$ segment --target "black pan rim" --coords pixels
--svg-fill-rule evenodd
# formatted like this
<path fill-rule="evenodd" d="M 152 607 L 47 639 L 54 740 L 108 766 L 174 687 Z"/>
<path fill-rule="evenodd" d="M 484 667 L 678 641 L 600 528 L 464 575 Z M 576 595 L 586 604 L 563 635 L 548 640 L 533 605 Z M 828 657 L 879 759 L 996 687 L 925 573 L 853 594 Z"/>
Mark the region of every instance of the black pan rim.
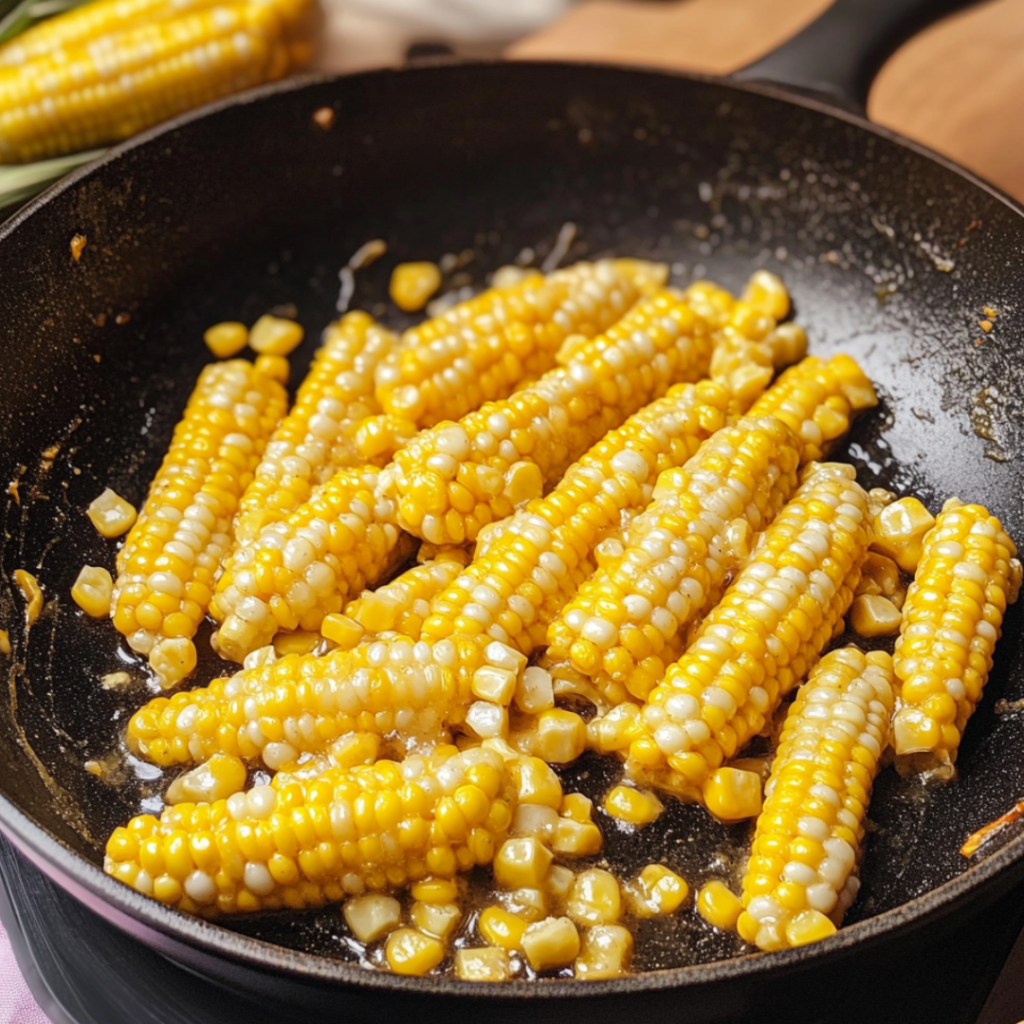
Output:
<path fill-rule="evenodd" d="M 772 953 L 753 953 L 716 962 L 650 972 L 620 979 L 579 983 L 575 979 L 466 984 L 438 977 L 412 978 L 372 971 L 243 936 L 200 918 L 188 917 L 126 887 L 58 840 L 0 793 L 0 830 L 40 869 L 73 895 L 96 897 L 115 912 L 168 939 L 242 965 L 330 985 L 377 993 L 396 992 L 466 998 L 479 996 L 526 1001 L 538 998 L 574 999 L 605 995 L 626 995 L 640 991 L 681 989 L 765 975 L 791 973 L 841 958 L 851 952 L 928 925 L 953 912 L 1024 859 L 1024 835 L 1019 836 L 955 878 L 898 907 L 839 930 L 835 935 L 807 947 Z M 57 182 L 0 226 L 0 243 L 60 195 L 105 166 L 196 121 L 230 108 L 351 78 L 398 77 L 430 73 L 434 68 L 484 74 L 515 67 L 527 73 L 537 69 L 587 70 L 616 75 L 667 77 L 769 97 L 852 125 L 933 162 L 997 199 L 1014 215 L 1024 217 L 1024 206 L 994 185 L 945 156 L 853 113 L 837 109 L 820 100 L 767 83 L 734 81 L 728 78 L 631 65 L 545 61 L 465 61 L 442 60 L 405 68 L 368 71 L 353 75 L 305 74 L 235 94 L 174 118 L 111 148 L 107 153 Z"/>

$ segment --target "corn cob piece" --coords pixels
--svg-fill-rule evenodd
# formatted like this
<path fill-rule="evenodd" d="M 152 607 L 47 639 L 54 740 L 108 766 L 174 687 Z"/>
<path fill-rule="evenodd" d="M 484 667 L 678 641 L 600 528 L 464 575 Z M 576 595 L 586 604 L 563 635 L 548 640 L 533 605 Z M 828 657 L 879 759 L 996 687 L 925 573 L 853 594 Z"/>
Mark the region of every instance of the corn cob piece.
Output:
<path fill-rule="evenodd" d="M 941 513 L 924 540 L 919 566 L 904 603 L 902 625 L 894 656 L 895 673 L 901 681 L 901 707 L 893 721 L 893 743 L 899 759 L 907 769 L 951 768 L 965 727 L 983 691 L 1007 606 L 1015 597 L 1021 574 L 1015 547 L 996 517 L 979 505 L 956 505 Z"/>
<path fill-rule="evenodd" d="M 209 609 L 220 625 L 212 640 L 222 657 L 241 662 L 249 653 L 269 643 L 280 629 L 318 631 L 325 615 L 340 611 L 348 597 L 387 575 L 411 554 L 412 542 L 394 523 L 394 505 L 377 490 L 379 471 L 372 467 L 338 471 L 312 498 L 281 521 L 265 526 L 254 541 L 237 547 L 227 561 Z"/>
<path fill-rule="evenodd" d="M 642 780 L 691 800 L 702 799 L 701 787 L 709 775 L 760 731 L 785 694 L 797 684 L 822 651 L 851 602 L 869 541 L 867 498 L 849 465 L 815 463 L 806 468 L 800 489 L 767 530 L 753 556 L 705 620 L 682 658 L 672 666 L 642 708 L 627 702 L 589 724 L 589 742 L 602 752 L 628 750 L 627 770 Z"/>
<path fill-rule="evenodd" d="M 869 380 L 853 358 L 841 353 L 826 361 L 816 357 L 809 357 L 784 372 L 775 384 L 751 406 L 748 416 L 774 416 L 790 427 L 805 446 L 801 456 L 801 464 L 821 459 L 836 440 L 849 429 L 853 415 L 877 405 L 877 397 Z"/>
<path fill-rule="evenodd" d="M 159 819 L 143 814 L 112 834 L 106 848 L 105 871 L 141 892 L 188 913 L 214 914 L 318 906 L 364 892 L 398 888 L 425 878 L 449 879 L 476 866 L 489 863 L 509 830 L 516 799 L 516 789 L 500 756 L 481 748 L 458 753 L 449 747 L 432 757 L 331 770 L 313 781 L 279 775 L 271 784 L 210 803 L 184 803 L 165 809 Z"/>
<path fill-rule="evenodd" d="M 507 516 L 564 474 L 566 468 L 609 431 L 619 426 L 630 414 L 661 395 L 674 383 L 699 379 L 707 372 L 712 347 L 706 328 L 672 292 L 660 291 L 642 302 L 598 339 L 587 343 L 568 366 L 557 368 L 504 401 L 487 404 L 463 417 L 459 424 L 443 424 L 423 433 L 397 455 L 385 486 L 398 502 L 400 523 L 411 532 L 435 543 L 461 543 L 474 540 L 481 526 Z"/>
<path fill-rule="evenodd" d="M 796 487 L 800 445 L 788 427 L 770 416 L 758 420 L 746 419 L 713 435 L 684 467 L 667 471 L 659 477 L 650 507 L 631 523 L 626 541 L 614 558 L 598 559 L 599 568 L 549 628 L 549 658 L 569 658 L 574 668 L 594 678 L 604 674 L 624 684 L 633 697 L 643 700 L 682 652 L 682 628 L 717 603 L 726 582 L 749 554 L 753 538 L 771 522 Z"/>
<path fill-rule="evenodd" d="M 314 488 L 327 482 L 338 469 L 358 466 L 374 461 L 363 456 L 356 446 L 355 433 L 369 417 L 377 416 L 381 410 L 374 396 L 374 370 L 397 342 L 396 337 L 363 312 L 351 312 L 325 330 L 323 344 L 297 394 L 293 408 L 274 432 L 254 477 L 242 498 L 235 526 L 236 541 L 242 545 L 255 539 L 264 525 L 281 520 L 311 497 Z"/>
<path fill-rule="evenodd" d="M 674 386 L 667 395 L 636 413 L 622 427 L 606 435 L 569 470 L 551 493 L 516 513 L 489 545 L 432 604 L 431 615 L 423 625 L 423 637 L 438 638 L 454 634 L 487 635 L 513 646 L 526 655 L 545 643 L 548 625 L 593 569 L 593 551 L 606 532 L 618 529 L 623 513 L 646 505 L 658 471 L 684 462 L 706 438 L 723 425 L 730 395 L 720 384 L 704 382 Z"/>
<path fill-rule="evenodd" d="M 522 381 L 535 378 L 553 366 L 557 349 L 568 335 L 596 336 L 619 320 L 649 286 L 651 265 L 628 260 L 606 260 L 593 264 L 581 263 L 544 277 L 535 274 L 510 288 L 494 288 L 404 333 L 401 348 L 384 361 L 377 373 L 377 397 L 385 411 L 427 428 L 443 420 L 455 420 L 488 401 L 506 398 Z"/>
<path fill-rule="evenodd" d="M 473 679 L 480 669 L 486 678 L 496 670 L 517 672 L 526 660 L 505 646 L 477 638 L 456 637 L 432 642 L 390 635 L 349 650 L 336 650 L 324 656 L 292 655 L 212 681 L 209 686 L 150 701 L 131 718 L 126 735 L 131 752 L 163 766 L 205 760 L 217 752 L 253 760 L 259 757 L 272 771 L 288 765 L 304 753 L 316 753 L 346 734 L 361 732 L 392 739 L 401 744 L 434 745 L 442 741 L 446 723 L 460 723 L 472 698 Z"/>
<path fill-rule="evenodd" d="M 0 68 L 0 162 L 22 162 L 90 148 L 124 138 L 165 119 L 226 94 L 283 76 L 292 68 L 299 51 L 288 42 L 286 20 L 305 15 L 308 2 L 198 4 L 176 18 L 141 16 L 120 31 L 92 36 L 75 29 L 56 47 L 47 41 L 48 35 L 59 33 L 60 18 L 40 26 L 35 40 L 22 40 L 13 53 L 30 47 L 35 57 Z M 95 11 L 93 28 L 118 22 L 116 2 Z M 14 60 L 9 49 L 4 59 Z"/>
<path fill-rule="evenodd" d="M 450 586 L 463 571 L 465 563 L 460 558 L 443 554 L 433 560 L 411 568 L 386 585 L 374 591 L 367 591 L 346 606 L 344 614 L 359 624 L 369 633 L 373 634 L 393 631 L 416 640 L 420 639 L 423 621 L 430 615 L 430 601 Z"/>
<path fill-rule="evenodd" d="M 163 686 L 173 685 L 194 668 L 196 655 L 191 640 L 206 613 L 212 594 L 215 574 L 231 543 L 231 523 L 240 495 L 252 477 L 269 436 L 286 408 L 287 396 L 281 385 L 257 372 L 250 363 L 238 360 L 207 366 L 201 374 L 144 505 L 117 558 L 118 574 L 112 597 L 112 617 L 116 628 L 126 637 L 132 649 L 148 656 Z"/>
<path fill-rule="evenodd" d="M 743 881 L 743 911 L 736 924 L 742 937 L 765 951 L 807 944 L 833 934 L 860 887 L 856 871 L 864 830 L 863 822 L 882 751 L 886 748 L 894 699 L 892 659 L 885 651 L 865 655 L 853 646 L 828 653 L 817 665 L 789 708 L 766 788 L 766 801 L 757 822 L 752 852 Z"/>

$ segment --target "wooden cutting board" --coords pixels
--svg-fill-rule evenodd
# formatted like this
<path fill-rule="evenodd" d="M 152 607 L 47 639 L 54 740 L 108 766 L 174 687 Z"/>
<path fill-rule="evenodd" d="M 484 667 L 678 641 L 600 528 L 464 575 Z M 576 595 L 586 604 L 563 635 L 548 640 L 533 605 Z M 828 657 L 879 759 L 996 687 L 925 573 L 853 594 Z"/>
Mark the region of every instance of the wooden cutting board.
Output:
<path fill-rule="evenodd" d="M 868 111 L 872 119 L 944 153 L 1024 201 L 1024 0 L 992 0 L 932 26 L 900 49 L 884 67 L 872 90 Z M 591 0 L 583 3 L 549 28 L 512 46 L 510 57 L 593 60 L 653 65 L 723 74 L 749 63 L 799 30 L 830 5 L 830 0 Z"/>

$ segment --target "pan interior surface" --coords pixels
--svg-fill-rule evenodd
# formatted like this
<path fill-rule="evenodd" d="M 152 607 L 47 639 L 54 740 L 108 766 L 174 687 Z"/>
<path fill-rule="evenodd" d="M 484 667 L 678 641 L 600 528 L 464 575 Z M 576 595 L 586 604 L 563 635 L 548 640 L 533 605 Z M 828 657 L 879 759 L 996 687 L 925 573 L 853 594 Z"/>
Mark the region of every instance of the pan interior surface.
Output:
<path fill-rule="evenodd" d="M 113 566 L 114 548 L 95 532 L 82 510 L 107 485 L 139 506 L 207 351 L 200 338 L 206 325 L 293 304 L 308 339 L 292 361 L 298 378 L 339 298 L 338 270 L 369 238 L 387 241 L 387 256 L 357 274 L 353 304 L 400 328 L 410 322 L 386 300 L 389 272 L 397 262 L 454 256 L 446 286 L 479 288 L 501 264 L 544 260 L 567 222 L 575 226 L 564 262 L 618 253 L 668 261 L 676 285 L 707 276 L 736 291 L 758 266 L 783 275 L 814 354 L 851 353 L 877 384 L 882 405 L 860 420 L 836 457 L 855 463 L 862 483 L 920 496 L 934 513 L 951 494 L 987 505 L 1018 542 L 1024 540 L 1024 381 L 1021 267 L 1024 221 L 1005 201 L 925 156 L 861 127 L 766 95 L 687 78 L 611 69 L 496 64 L 378 73 L 268 92 L 259 101 L 234 103 L 126 148 L 0 231 L 0 481 L 4 537 L 0 569 L 0 626 L 10 630 L 13 654 L 0 662 L 6 686 L 0 705 L 0 793 L 61 843 L 96 865 L 111 829 L 141 810 L 158 810 L 169 775 L 117 754 L 126 718 L 150 696 L 142 667 L 109 623 L 86 620 L 69 595 L 82 564 Z M 901 906 L 968 870 L 958 850 L 965 837 L 1024 795 L 1024 653 L 1019 605 L 1008 617 L 984 700 L 967 730 L 954 785 L 930 788 L 886 770 L 876 784 L 859 899 L 846 919 L 852 923 Z M 605 819 L 606 849 L 597 861 L 628 877 L 653 860 L 675 866 L 692 885 L 733 872 L 746 852 L 748 827 L 716 825 L 700 808 L 674 804 L 659 824 L 627 837 Z M 686 914 L 645 925 L 638 938 L 638 969 L 670 968 L 737 955 L 739 942 Z M 224 927 L 285 947 L 338 960 L 353 959 L 337 907 L 314 913 L 224 921 Z M 37 575 L 48 598 L 43 614 L 27 634 L 13 572 L 21 567 Z M 617 765 L 586 758 L 566 775 L 596 799 L 615 781 Z M 198 686 L 226 670 L 210 653 L 194 680 Z M 99 678 L 121 670 L 133 678 L 125 688 L 104 689 Z M 991 336 L 978 328 L 985 306 L 999 311 Z M 336 111 L 329 131 L 312 119 L 324 105 Z M 105 780 L 84 770 L 90 759 L 108 766 Z M 79 261 L 69 251 L 76 233 L 87 239 Z"/>

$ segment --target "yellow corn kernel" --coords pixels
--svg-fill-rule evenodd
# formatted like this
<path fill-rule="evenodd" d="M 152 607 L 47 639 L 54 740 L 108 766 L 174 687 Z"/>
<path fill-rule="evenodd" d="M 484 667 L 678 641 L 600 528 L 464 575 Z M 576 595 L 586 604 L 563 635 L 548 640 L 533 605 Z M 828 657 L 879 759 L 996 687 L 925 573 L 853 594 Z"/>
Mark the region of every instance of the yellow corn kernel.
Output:
<path fill-rule="evenodd" d="M 162 689 L 170 689 L 191 674 L 195 669 L 197 662 L 197 652 L 193 641 L 185 636 L 161 638 L 150 649 L 149 662 Z"/>
<path fill-rule="evenodd" d="M 645 918 L 674 913 L 686 899 L 689 893 L 689 887 L 683 878 L 662 865 L 652 864 L 645 867 L 637 878 L 627 889 L 634 912 L 639 917 Z"/>
<path fill-rule="evenodd" d="M 535 733 L 531 747 L 537 756 L 552 764 L 567 764 L 577 759 L 583 752 L 586 746 L 586 724 L 579 714 L 563 709 L 553 708 L 540 713 L 536 718 Z"/>
<path fill-rule="evenodd" d="M 873 550 L 892 558 L 904 572 L 915 572 L 920 557 L 924 538 L 934 525 L 935 519 L 918 499 L 908 496 L 884 507 L 874 519 L 874 539 L 872 545 Z"/>
<path fill-rule="evenodd" d="M 455 902 L 458 896 L 458 888 L 455 882 L 449 879 L 429 878 L 414 883 L 410 890 L 414 899 L 421 903 L 430 904 L 450 904 Z"/>
<path fill-rule="evenodd" d="M 879 595 L 890 599 L 897 607 L 901 607 L 905 589 L 902 583 L 899 567 L 892 559 L 884 555 L 871 551 L 863 562 L 861 579 L 854 596 L 867 595 Z M 870 493 L 869 495 L 869 512 L 870 510 Z"/>
<path fill-rule="evenodd" d="M 254 362 L 254 368 L 256 372 L 285 385 L 289 382 L 291 371 L 290 363 L 285 356 L 264 354 L 257 356 Z"/>
<path fill-rule="evenodd" d="M 592 816 L 593 802 L 582 793 L 572 793 L 564 795 L 559 811 L 560 816 L 585 824 L 591 822 Z"/>
<path fill-rule="evenodd" d="M 300 324 L 290 320 L 266 314 L 258 319 L 249 332 L 248 341 L 251 348 L 259 354 L 285 356 L 289 355 L 303 340 L 304 332 Z"/>
<path fill-rule="evenodd" d="M 580 925 L 610 924 L 618 920 L 621 914 L 621 895 L 618 881 L 614 875 L 607 871 L 599 869 L 589 869 L 576 875 L 569 892 L 566 904 L 566 914 Z"/>
<path fill-rule="evenodd" d="M 99 533 L 106 538 L 116 538 L 127 532 L 137 520 L 137 509 L 111 489 L 107 487 L 87 508 L 86 513 Z"/>
<path fill-rule="evenodd" d="M 456 951 L 455 960 L 455 972 L 457 977 L 465 981 L 488 982 L 506 982 L 511 976 L 511 964 L 507 952 L 503 949 L 493 946 L 489 947 L 463 948 Z"/>
<path fill-rule="evenodd" d="M 539 666 L 530 666 L 518 676 L 514 698 L 516 706 L 526 714 L 537 714 L 554 708 L 554 694 L 551 674 Z"/>
<path fill-rule="evenodd" d="M 517 671 L 493 666 L 482 666 L 474 674 L 471 684 L 472 693 L 481 699 L 503 707 L 509 705 L 515 692 L 517 681 Z"/>
<path fill-rule="evenodd" d="M 556 969 L 571 964 L 580 953 L 580 940 L 578 931 L 574 923 L 567 917 L 551 917 L 530 925 L 523 934 L 522 949 L 531 967 L 538 972 Z"/>
<path fill-rule="evenodd" d="M 310 630 L 297 630 L 292 632 L 282 632 L 275 635 L 272 642 L 274 650 L 278 657 L 283 658 L 289 655 L 306 655 L 312 653 L 321 642 L 321 633 Z"/>
<path fill-rule="evenodd" d="M 245 787 L 248 773 L 243 762 L 235 756 L 217 753 L 204 763 L 180 776 L 171 783 L 164 796 L 164 803 L 171 805 L 189 802 L 194 803 L 224 800 Z"/>
<path fill-rule="evenodd" d="M 0 654 L 8 657 L 11 653 L 11 646 L 8 631 L 0 629 Z"/>
<path fill-rule="evenodd" d="M 720 881 L 714 880 L 704 885 L 699 891 L 697 897 L 697 909 L 701 916 L 711 925 L 722 930 L 733 931 L 742 909 L 741 900 Z"/>
<path fill-rule="evenodd" d="M 492 945 L 510 951 L 520 951 L 522 939 L 529 922 L 518 916 L 507 911 L 500 907 L 493 906 L 485 909 L 478 919 L 477 927 L 484 940 Z"/>
<path fill-rule="evenodd" d="M 412 922 L 420 931 L 444 941 L 448 940 L 460 921 L 462 914 L 458 905 L 453 903 L 443 904 L 417 902 L 411 908 L 410 915 Z"/>
<path fill-rule="evenodd" d="M 591 980 L 619 977 L 627 973 L 633 949 L 633 936 L 624 926 L 612 924 L 605 924 L 587 929 L 584 935 L 581 949 L 575 964 L 576 977 Z"/>
<path fill-rule="evenodd" d="M 879 595 L 862 594 L 854 599 L 850 609 L 849 618 L 850 624 L 856 633 L 867 638 L 892 635 L 898 632 L 902 619 L 901 611 L 888 599 Z"/>
<path fill-rule="evenodd" d="M 786 925 L 786 936 L 790 946 L 802 946 L 826 938 L 836 932 L 836 925 L 824 914 L 819 911 L 811 909 L 802 911 L 794 916 Z"/>
<path fill-rule="evenodd" d="M 402 311 L 411 313 L 421 310 L 440 285 L 442 276 L 439 267 L 431 262 L 410 262 L 397 265 L 392 272 L 389 288 L 391 299 Z"/>
<path fill-rule="evenodd" d="M 612 789 L 605 798 L 604 809 L 611 817 L 636 826 L 642 826 L 657 820 L 664 810 L 664 804 L 652 793 L 621 785 Z"/>
<path fill-rule="evenodd" d="M 557 809 L 561 806 L 563 795 L 562 787 L 558 777 L 546 762 L 536 757 L 523 757 L 510 764 L 510 773 L 518 788 L 518 803 L 523 804 L 538 804 Z"/>
<path fill-rule="evenodd" d="M 548 915 L 547 889 L 533 888 L 527 887 L 514 890 L 505 897 L 506 908 L 512 913 L 522 918 L 529 923 L 539 921 Z"/>
<path fill-rule="evenodd" d="M 365 637 L 366 631 L 362 625 L 349 617 L 338 613 L 332 613 L 325 616 L 321 626 L 321 635 L 341 648 L 347 650 L 354 648 Z"/>
<path fill-rule="evenodd" d="M 248 344 L 249 336 L 248 328 L 240 322 L 226 321 L 212 325 L 203 334 L 204 341 L 214 356 L 220 359 L 230 358 L 238 354 Z"/>
<path fill-rule="evenodd" d="M 401 923 L 401 906 L 397 900 L 392 897 L 378 893 L 374 893 L 349 899 L 343 906 L 343 915 L 355 939 L 365 943 L 373 942 L 396 929 Z"/>
<path fill-rule="evenodd" d="M 564 856 L 588 856 L 599 852 L 603 844 L 603 839 L 600 829 L 593 823 L 583 823 L 567 818 L 560 818 L 555 827 L 555 831 L 551 841 L 552 849 L 557 853 Z"/>
<path fill-rule="evenodd" d="M 36 577 L 25 570 L 18 569 L 13 572 L 14 579 L 26 603 L 25 616 L 26 626 L 31 627 L 37 619 L 42 610 L 44 602 L 44 595 Z"/>
<path fill-rule="evenodd" d="M 493 867 L 496 882 L 502 887 L 512 889 L 526 888 L 539 889 L 542 885 L 553 858 L 552 852 L 535 837 L 521 837 L 507 840 L 500 848 L 494 860 Z"/>
<path fill-rule="evenodd" d="M 741 296 L 741 301 L 754 307 L 776 321 L 783 321 L 790 311 L 790 297 L 788 291 L 780 278 L 767 270 L 758 270 L 752 274 Z"/>
<path fill-rule="evenodd" d="M 72 597 L 76 604 L 91 617 L 104 618 L 110 615 L 113 586 L 113 580 L 108 570 L 99 567 L 83 566 L 71 590 Z"/>
<path fill-rule="evenodd" d="M 762 802 L 762 780 L 755 772 L 729 767 L 722 767 L 713 772 L 703 784 L 703 797 L 705 805 L 712 815 L 722 821 L 730 822 L 752 817 L 760 813 Z"/>
<path fill-rule="evenodd" d="M 403 928 L 392 932 L 388 939 L 385 950 L 386 959 L 392 971 L 398 974 L 416 976 L 427 974 L 441 963 L 445 955 L 445 946 L 441 941 L 414 929 Z"/>

